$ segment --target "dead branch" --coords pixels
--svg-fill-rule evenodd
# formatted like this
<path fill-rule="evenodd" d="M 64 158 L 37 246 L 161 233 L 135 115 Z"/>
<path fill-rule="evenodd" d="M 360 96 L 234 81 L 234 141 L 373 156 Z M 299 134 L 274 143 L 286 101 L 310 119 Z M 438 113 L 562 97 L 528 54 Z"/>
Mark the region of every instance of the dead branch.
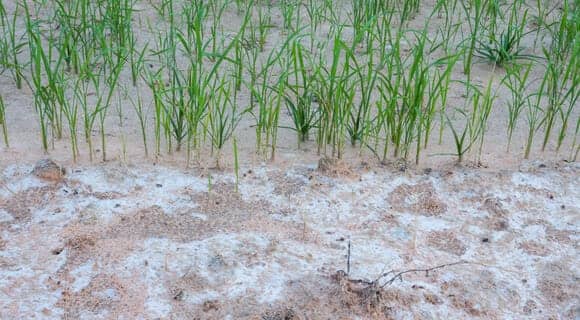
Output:
<path fill-rule="evenodd" d="M 382 288 L 393 283 L 397 280 L 402 280 L 403 275 L 408 273 L 425 272 L 427 277 L 429 274 L 429 272 L 447 267 L 453 266 L 461 264 L 467 264 L 470 262 L 461 260 L 453 263 L 442 264 L 434 267 L 423 269 L 410 269 L 402 271 L 397 273 L 383 284 L 381 287 Z M 381 278 L 385 278 L 389 275 L 395 273 L 392 270 L 388 272 L 381 275 L 377 280 L 378 282 Z"/>

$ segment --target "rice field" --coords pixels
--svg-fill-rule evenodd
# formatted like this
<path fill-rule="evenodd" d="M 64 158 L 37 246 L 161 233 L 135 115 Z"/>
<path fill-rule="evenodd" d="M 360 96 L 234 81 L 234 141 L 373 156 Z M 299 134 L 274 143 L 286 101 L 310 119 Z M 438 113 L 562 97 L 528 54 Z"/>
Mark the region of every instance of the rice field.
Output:
<path fill-rule="evenodd" d="M 314 319 L 331 318 L 344 319 L 483 318 L 543 318 L 574 319 L 578 314 L 578 264 L 578 159 L 580 145 L 580 1 L 576 0 L 101 0 L 0 0 L 0 249 L 0 264 L 17 252 L 32 253 L 27 246 L 46 235 L 48 243 L 67 253 L 60 267 L 36 260 L 17 263 L 42 272 L 28 274 L 55 290 L 38 292 L 38 300 L 3 295 L 1 318 L 124 319 Z M 468 287 L 443 288 L 458 269 L 457 281 L 464 281 L 466 267 L 489 273 L 501 301 L 473 295 Z M 206 259 L 190 252 L 200 248 L 209 252 L 222 245 L 229 256 L 189 267 L 201 270 L 196 276 L 178 256 L 173 262 L 141 246 L 149 242 L 176 257 L 181 244 L 194 259 Z M 66 167 L 55 181 L 33 174 L 34 161 L 47 157 Z M 133 279 L 143 288 L 130 285 L 129 275 L 115 272 L 143 257 L 161 264 Z M 445 276 L 420 281 L 426 294 L 409 293 L 402 275 L 427 276 L 439 269 Z M 257 247 L 259 267 L 233 263 L 235 255 L 247 244 Z M 503 252 L 487 261 L 479 247 L 481 238 L 524 253 Z M 501 270 L 525 268 L 532 287 L 526 287 Z M 11 280 L 25 277 L 6 264 L 0 282 L 7 291 Z M 94 298 L 93 280 L 116 292 L 116 296 Z M 64 214 L 59 218 L 40 218 L 44 210 L 37 202 Z M 368 254 L 379 252 L 375 258 L 359 257 L 351 263 L 351 246 Z M 217 269 L 235 273 L 236 285 L 216 276 Z M 293 257 L 282 263 L 268 240 Z M 502 284 L 514 287 L 514 305 L 509 305 Z M 263 292 L 227 294 L 229 289 L 248 290 L 254 285 Z M 108 243 L 123 243 L 118 262 Z M 551 279 L 546 268 L 561 269 L 562 279 Z M 482 190 L 473 181 L 481 174 L 490 191 Z M 296 267 L 296 273 L 273 274 L 275 268 Z M 410 194 L 397 208 L 395 193 Z M 139 233 L 125 239 L 114 228 Z M 84 287 L 73 280 L 81 272 L 87 282 Z M 125 213 L 134 226 L 116 220 Z M 500 219 L 499 226 L 486 224 L 487 219 Z M 158 209 L 153 200 L 157 192 L 162 203 Z M 562 222 L 552 217 L 555 211 L 562 212 Z M 66 198 L 79 191 L 81 201 Z M 58 279 L 59 285 L 48 284 L 45 278 Z M 508 186 L 520 188 L 511 198 Z M 302 289 L 292 288 L 291 282 L 303 283 Z M 328 245 L 340 234 L 340 244 Z M 235 228 L 233 220 L 250 229 Z M 193 206 L 179 204 L 185 197 Z M 394 232 L 402 243 L 393 244 Z M 543 281 L 557 288 L 541 287 Z"/>
<path fill-rule="evenodd" d="M 400 159 L 418 164 L 427 156 L 445 156 L 480 161 L 491 119 L 506 132 L 502 140 L 506 150 L 527 159 L 548 150 L 572 162 L 577 159 L 579 148 L 578 82 L 580 77 L 578 56 L 579 3 L 572 1 L 435 1 L 253 1 L 3 1 L 0 8 L 2 35 L 0 39 L 3 102 L 0 111 L 5 145 L 20 138 L 22 127 L 9 128 L 12 119 L 25 112 L 37 122 L 28 129 L 38 132 L 35 143 L 48 154 L 59 145 L 68 144 L 69 156 L 75 162 L 79 157 L 107 161 L 112 144 L 127 144 L 127 138 L 141 140 L 141 153 L 148 158 L 178 152 L 188 164 L 211 158 L 219 167 L 224 148 L 231 152 L 233 137 L 254 141 L 253 151 L 265 160 L 274 159 L 279 148 L 308 143 L 319 155 L 342 158 L 346 150 L 369 154 L 381 161 Z M 12 94 L 26 97 L 26 107 L 10 98 Z M 252 134 L 240 131 L 240 123 L 254 129 Z M 281 147 L 279 136 L 295 135 L 295 142 L 285 138 Z M 113 133 L 119 138 L 112 142 L 107 137 Z"/>

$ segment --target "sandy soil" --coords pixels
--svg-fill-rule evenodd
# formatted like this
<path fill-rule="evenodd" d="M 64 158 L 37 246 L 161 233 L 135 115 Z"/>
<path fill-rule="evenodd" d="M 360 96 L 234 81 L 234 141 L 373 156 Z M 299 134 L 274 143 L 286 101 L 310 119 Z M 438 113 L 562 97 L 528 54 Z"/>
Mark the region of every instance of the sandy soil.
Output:
<path fill-rule="evenodd" d="M 184 152 L 144 157 L 139 126 L 129 98 L 139 93 L 150 108 L 151 94 L 142 82 L 135 88 L 128 85 L 119 105 L 113 106 L 106 123 L 108 162 L 89 161 L 86 143 L 80 143 L 80 159 L 73 164 L 68 138 L 55 142 L 49 156 L 67 170 L 35 171 L 35 162 L 48 156 L 41 151 L 37 117 L 30 89 L 16 90 L 7 73 L 0 76 L 0 93 L 6 102 L 10 148 L 0 145 L 0 319 L 494 319 L 580 319 L 579 251 L 580 231 L 580 164 L 568 162 L 570 134 L 559 153 L 552 142 L 542 154 L 536 144 L 532 151 L 532 161 L 522 160 L 526 129 L 523 117 L 515 133 L 510 154 L 506 152 L 507 94 L 498 84 L 504 72 L 479 61 L 473 66 L 473 82 L 484 86 L 491 78 L 499 91 L 483 147 L 482 163 L 475 163 L 471 153 L 462 167 L 453 165 L 454 157 L 440 156 L 454 151 L 448 129 L 440 146 L 434 134 L 417 167 L 396 158 L 381 164 L 367 149 L 347 149 L 345 162 L 321 161 L 312 140 L 298 148 L 293 131 L 280 129 L 275 163 L 255 153 L 254 119 L 245 116 L 235 133 L 240 143 L 240 181 L 237 192 L 230 146 L 224 151 L 223 171 L 213 170 L 213 157 L 204 148 L 201 160 L 186 168 Z M 146 23 L 163 26 L 143 0 L 134 27 L 142 43 L 151 36 Z M 273 14 L 274 29 L 268 39 L 266 53 L 284 39 L 280 14 Z M 411 28 L 421 28 L 435 1 L 425 1 L 420 13 L 410 23 Z M 448 108 L 461 107 L 464 102 L 462 87 L 451 86 Z M 236 29 L 241 21 L 234 11 L 226 11 L 224 21 L 225 34 Z M 152 117 L 149 118 L 149 150 L 153 149 Z M 248 92 L 240 92 L 240 105 L 248 105 Z M 458 66 L 452 77 L 460 81 L 465 77 Z M 291 123 L 288 114 L 281 114 L 281 126 Z M 539 65 L 533 68 L 531 79 L 543 73 Z M 328 36 L 328 25 L 321 26 L 320 37 Z M 533 35 L 524 40 L 529 54 Z M 14 10 L 13 3 L 5 0 L 8 12 Z M 128 71 L 121 76 L 124 84 L 129 82 Z M 94 141 L 97 145 L 100 134 L 95 126 Z M 96 159 L 103 153 L 97 146 Z M 571 119 L 579 116 L 577 107 Z"/>
<path fill-rule="evenodd" d="M 1 234 L 0 273 L 0 319 L 442 319 L 574 319 L 580 316 L 578 240 L 580 184 L 578 164 L 529 162 L 516 171 L 455 167 L 445 169 L 401 171 L 399 166 L 373 167 L 359 162 L 322 172 L 313 164 L 280 169 L 276 166 L 246 167 L 236 193 L 233 174 L 146 165 L 132 166 L 119 163 L 70 167 L 63 178 L 48 181 L 33 174 L 33 164 L 12 164 L 4 167 L 0 201 Z M 439 267 L 431 271 L 408 272 L 397 278 L 398 271 Z M 350 173 L 332 177 L 332 172 Z"/>

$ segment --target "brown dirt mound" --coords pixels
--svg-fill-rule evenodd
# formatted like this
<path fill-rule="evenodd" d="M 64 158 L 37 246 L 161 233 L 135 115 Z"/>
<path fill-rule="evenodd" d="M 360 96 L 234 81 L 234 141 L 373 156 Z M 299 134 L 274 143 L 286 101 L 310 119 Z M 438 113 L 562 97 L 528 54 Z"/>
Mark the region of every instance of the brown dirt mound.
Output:
<path fill-rule="evenodd" d="M 33 175 L 44 180 L 56 182 L 62 181 L 66 172 L 64 168 L 57 164 L 51 159 L 40 159 L 35 165 L 32 171 Z"/>
<path fill-rule="evenodd" d="M 87 312 L 93 315 L 100 315 L 108 319 L 114 319 L 125 318 L 134 319 L 145 314 L 143 309 L 147 291 L 135 285 L 135 282 L 128 280 L 123 280 L 114 275 L 103 274 L 99 274 L 91 280 L 89 284 L 79 292 L 74 292 L 69 289 L 65 289 L 57 305 L 64 309 L 64 319 L 79 319 L 87 317 Z"/>
<path fill-rule="evenodd" d="M 388 195 L 388 201 L 394 209 L 400 212 L 410 211 L 416 213 L 428 216 L 439 216 L 447 211 L 447 205 L 441 201 L 431 182 L 425 182 L 427 183 L 414 184 L 416 185 L 403 184 L 399 186 Z"/>
<path fill-rule="evenodd" d="M 458 239 L 454 232 L 446 231 L 437 231 L 427 234 L 427 240 L 429 246 L 442 251 L 459 256 L 463 255 L 467 251 L 467 247 L 463 242 Z"/>
<path fill-rule="evenodd" d="M 318 166 L 318 171 L 323 174 L 333 177 L 354 177 L 355 175 L 350 165 L 341 159 L 327 157 L 323 157 L 319 159 Z"/>
<path fill-rule="evenodd" d="M 4 210 L 14 217 L 13 223 L 21 223 L 29 221 L 34 210 L 47 206 L 57 195 L 58 186 L 44 186 L 42 187 L 34 187 L 18 192 L 6 199 L 0 199 L 0 209 Z"/>

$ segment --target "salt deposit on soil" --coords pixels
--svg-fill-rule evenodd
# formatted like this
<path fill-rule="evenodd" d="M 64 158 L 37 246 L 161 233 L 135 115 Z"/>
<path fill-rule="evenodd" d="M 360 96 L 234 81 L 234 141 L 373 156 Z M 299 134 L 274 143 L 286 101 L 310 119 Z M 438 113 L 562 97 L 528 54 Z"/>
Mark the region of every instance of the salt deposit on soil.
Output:
<path fill-rule="evenodd" d="M 11 165 L 3 169 L 4 186 L 0 191 L 0 319 L 59 318 L 106 319 L 179 319 L 196 317 L 202 319 L 300 319 L 325 317 L 371 319 L 396 318 L 466 318 L 499 319 L 544 318 L 574 319 L 580 316 L 579 276 L 580 168 L 577 164 L 560 163 L 535 170 L 501 171 L 461 168 L 402 173 L 385 168 L 351 171 L 346 175 L 327 175 L 309 166 L 294 165 L 286 170 L 264 166 L 244 171 L 237 193 L 232 173 L 211 171 L 212 179 L 208 180 L 208 173 L 157 166 L 127 166 L 115 164 L 71 168 L 61 182 L 45 181 L 31 174 L 32 164 Z M 429 272 L 411 272 L 384 285 L 396 272 L 433 267 L 452 264 Z M 347 271 L 347 259 L 351 274 L 339 276 L 338 270 Z"/>

